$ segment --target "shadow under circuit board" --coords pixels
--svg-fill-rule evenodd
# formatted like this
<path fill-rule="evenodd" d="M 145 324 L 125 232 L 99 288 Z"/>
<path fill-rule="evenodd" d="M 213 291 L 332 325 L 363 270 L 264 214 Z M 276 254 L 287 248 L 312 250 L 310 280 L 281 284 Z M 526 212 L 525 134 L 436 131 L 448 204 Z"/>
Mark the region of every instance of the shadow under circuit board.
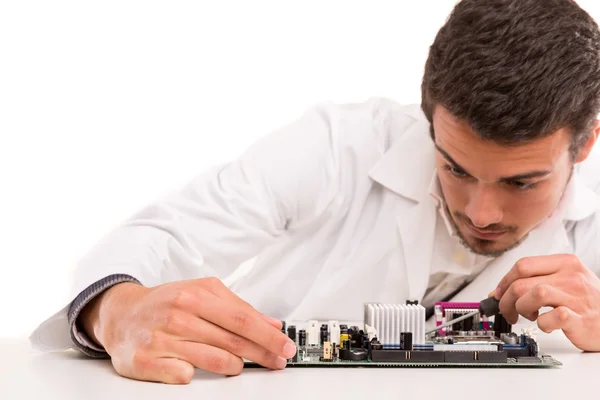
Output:
<path fill-rule="evenodd" d="M 545 368 L 562 366 L 561 362 L 547 354 L 540 352 L 534 338 L 526 332 L 519 334 L 512 332 L 512 327 L 500 314 L 488 319 L 474 312 L 479 303 L 435 303 L 436 326 L 468 313 L 474 315 L 448 327 L 427 333 L 425 327 L 425 308 L 413 301 L 403 305 L 371 303 L 365 305 L 364 327 L 343 325 L 332 319 L 321 324 L 316 320 L 311 320 L 304 324 L 287 325 L 283 320 L 283 330 L 297 345 L 297 354 L 288 360 L 287 367 L 339 368 L 366 367 L 389 368 L 439 367 L 484 368 Z M 246 360 L 245 367 L 261 367 L 261 365 Z"/>

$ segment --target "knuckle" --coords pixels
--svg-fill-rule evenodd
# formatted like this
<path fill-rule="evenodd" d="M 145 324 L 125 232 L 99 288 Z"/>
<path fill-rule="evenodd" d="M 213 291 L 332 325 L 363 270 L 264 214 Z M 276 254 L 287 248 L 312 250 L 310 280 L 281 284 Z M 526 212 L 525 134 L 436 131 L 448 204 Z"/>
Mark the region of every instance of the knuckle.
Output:
<path fill-rule="evenodd" d="M 243 331 L 247 331 L 251 326 L 251 318 L 249 314 L 247 312 L 243 311 L 235 311 L 232 317 L 234 326 L 236 330 Z"/>
<path fill-rule="evenodd" d="M 241 337 L 237 335 L 233 334 L 232 334 L 228 340 L 228 344 L 229 350 L 237 354 L 241 353 L 245 350 L 246 346 L 246 341 Z"/>
<path fill-rule="evenodd" d="M 582 266 L 580 260 L 578 256 L 574 254 L 567 254 L 566 257 L 566 264 L 571 267 L 577 269 L 578 269 Z"/>
<path fill-rule="evenodd" d="M 209 277 L 205 278 L 205 281 L 208 286 L 213 287 L 221 286 L 223 285 L 221 281 L 221 280 L 216 277 Z"/>
<path fill-rule="evenodd" d="M 145 348 L 152 351 L 156 351 L 160 352 L 166 349 L 168 346 L 167 342 L 168 340 L 167 336 L 163 332 L 159 330 L 154 330 L 150 335 L 149 341 L 146 344 Z"/>
<path fill-rule="evenodd" d="M 515 265 L 515 269 L 519 276 L 527 276 L 527 275 L 529 268 L 528 261 L 525 259 L 521 259 L 517 261 Z"/>
<path fill-rule="evenodd" d="M 522 280 L 517 280 L 511 285 L 514 293 L 517 297 L 522 297 L 527 291 L 528 289 L 527 285 L 528 286 L 526 282 Z"/>
<path fill-rule="evenodd" d="M 265 350 L 263 353 L 263 360 L 270 363 L 275 363 L 277 358 L 277 355 L 268 350 Z"/>
<path fill-rule="evenodd" d="M 537 286 L 536 286 L 534 290 L 534 296 L 538 299 L 543 301 L 547 298 L 549 290 L 549 286 L 542 284 Z"/>
<path fill-rule="evenodd" d="M 561 306 L 557 308 L 556 311 L 559 321 L 563 322 L 568 320 L 567 319 L 570 317 L 570 313 L 569 310 L 565 307 Z"/>
<path fill-rule="evenodd" d="M 190 295 L 188 291 L 184 288 L 180 288 L 175 294 L 173 297 L 172 302 L 172 306 L 177 309 L 181 309 L 186 308 L 190 301 Z"/>
<path fill-rule="evenodd" d="M 586 290 L 587 286 L 587 276 L 582 272 L 576 272 L 571 275 L 570 279 L 569 279 L 575 290 L 578 294 L 580 294 Z"/>
<path fill-rule="evenodd" d="M 182 317 L 180 313 L 174 310 L 170 310 L 172 311 L 167 315 L 166 320 L 165 330 L 168 332 L 177 334 L 181 333 L 185 325 Z"/>
<path fill-rule="evenodd" d="M 207 365 L 209 370 L 214 372 L 217 373 L 222 373 L 226 370 L 227 363 L 224 357 L 220 355 L 211 355 L 207 361 Z"/>
<path fill-rule="evenodd" d="M 588 283 L 588 279 L 586 274 L 582 272 L 578 272 L 576 276 L 576 279 L 578 283 L 582 288 L 586 288 Z"/>

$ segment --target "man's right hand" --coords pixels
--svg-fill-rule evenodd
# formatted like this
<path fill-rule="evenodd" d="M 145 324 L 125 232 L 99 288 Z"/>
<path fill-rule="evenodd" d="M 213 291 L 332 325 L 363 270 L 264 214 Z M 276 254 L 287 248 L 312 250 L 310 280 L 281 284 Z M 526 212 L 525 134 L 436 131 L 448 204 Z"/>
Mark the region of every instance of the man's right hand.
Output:
<path fill-rule="evenodd" d="M 80 316 L 81 325 L 86 333 L 106 350 L 111 357 L 114 368 L 120 375 L 134 379 L 167 383 L 189 383 L 194 373 L 194 367 L 214 373 L 226 375 L 237 375 L 243 370 L 243 357 L 271 369 L 283 369 L 287 359 L 296 354 L 296 346 L 282 331 L 281 322 L 260 313 L 233 293 L 217 278 L 203 278 L 195 280 L 175 282 L 149 288 L 133 283 L 121 283 L 107 290 L 85 307 Z"/>

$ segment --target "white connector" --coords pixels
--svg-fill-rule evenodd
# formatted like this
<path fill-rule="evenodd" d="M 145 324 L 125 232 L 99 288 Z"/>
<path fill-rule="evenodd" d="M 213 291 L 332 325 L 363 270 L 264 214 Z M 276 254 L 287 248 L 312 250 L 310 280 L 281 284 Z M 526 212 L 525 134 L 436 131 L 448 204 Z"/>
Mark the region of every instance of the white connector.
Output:
<path fill-rule="evenodd" d="M 318 346 L 320 342 L 320 332 L 319 325 L 317 320 L 310 320 L 309 322 L 308 320 L 307 339 L 306 344 L 309 346 Z"/>
<path fill-rule="evenodd" d="M 365 324 L 365 331 L 368 337 L 369 341 L 370 341 L 375 337 L 377 336 L 377 330 L 373 327 L 367 324 Z"/>
<path fill-rule="evenodd" d="M 330 336 L 330 342 L 333 344 L 339 345 L 340 339 L 340 330 L 338 321 L 334 320 L 332 320 L 328 322 L 328 328 Z"/>

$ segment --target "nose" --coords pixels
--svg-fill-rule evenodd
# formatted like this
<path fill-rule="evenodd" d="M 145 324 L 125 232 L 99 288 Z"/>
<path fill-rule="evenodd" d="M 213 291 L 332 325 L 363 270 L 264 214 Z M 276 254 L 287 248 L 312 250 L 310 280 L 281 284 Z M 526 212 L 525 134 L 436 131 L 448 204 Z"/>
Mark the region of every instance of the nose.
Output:
<path fill-rule="evenodd" d="M 503 213 L 499 198 L 491 188 L 487 188 L 483 185 L 478 185 L 473 189 L 465 210 L 465 214 L 469 217 L 473 225 L 477 228 L 483 229 L 493 224 L 497 224 L 502 221 Z"/>

